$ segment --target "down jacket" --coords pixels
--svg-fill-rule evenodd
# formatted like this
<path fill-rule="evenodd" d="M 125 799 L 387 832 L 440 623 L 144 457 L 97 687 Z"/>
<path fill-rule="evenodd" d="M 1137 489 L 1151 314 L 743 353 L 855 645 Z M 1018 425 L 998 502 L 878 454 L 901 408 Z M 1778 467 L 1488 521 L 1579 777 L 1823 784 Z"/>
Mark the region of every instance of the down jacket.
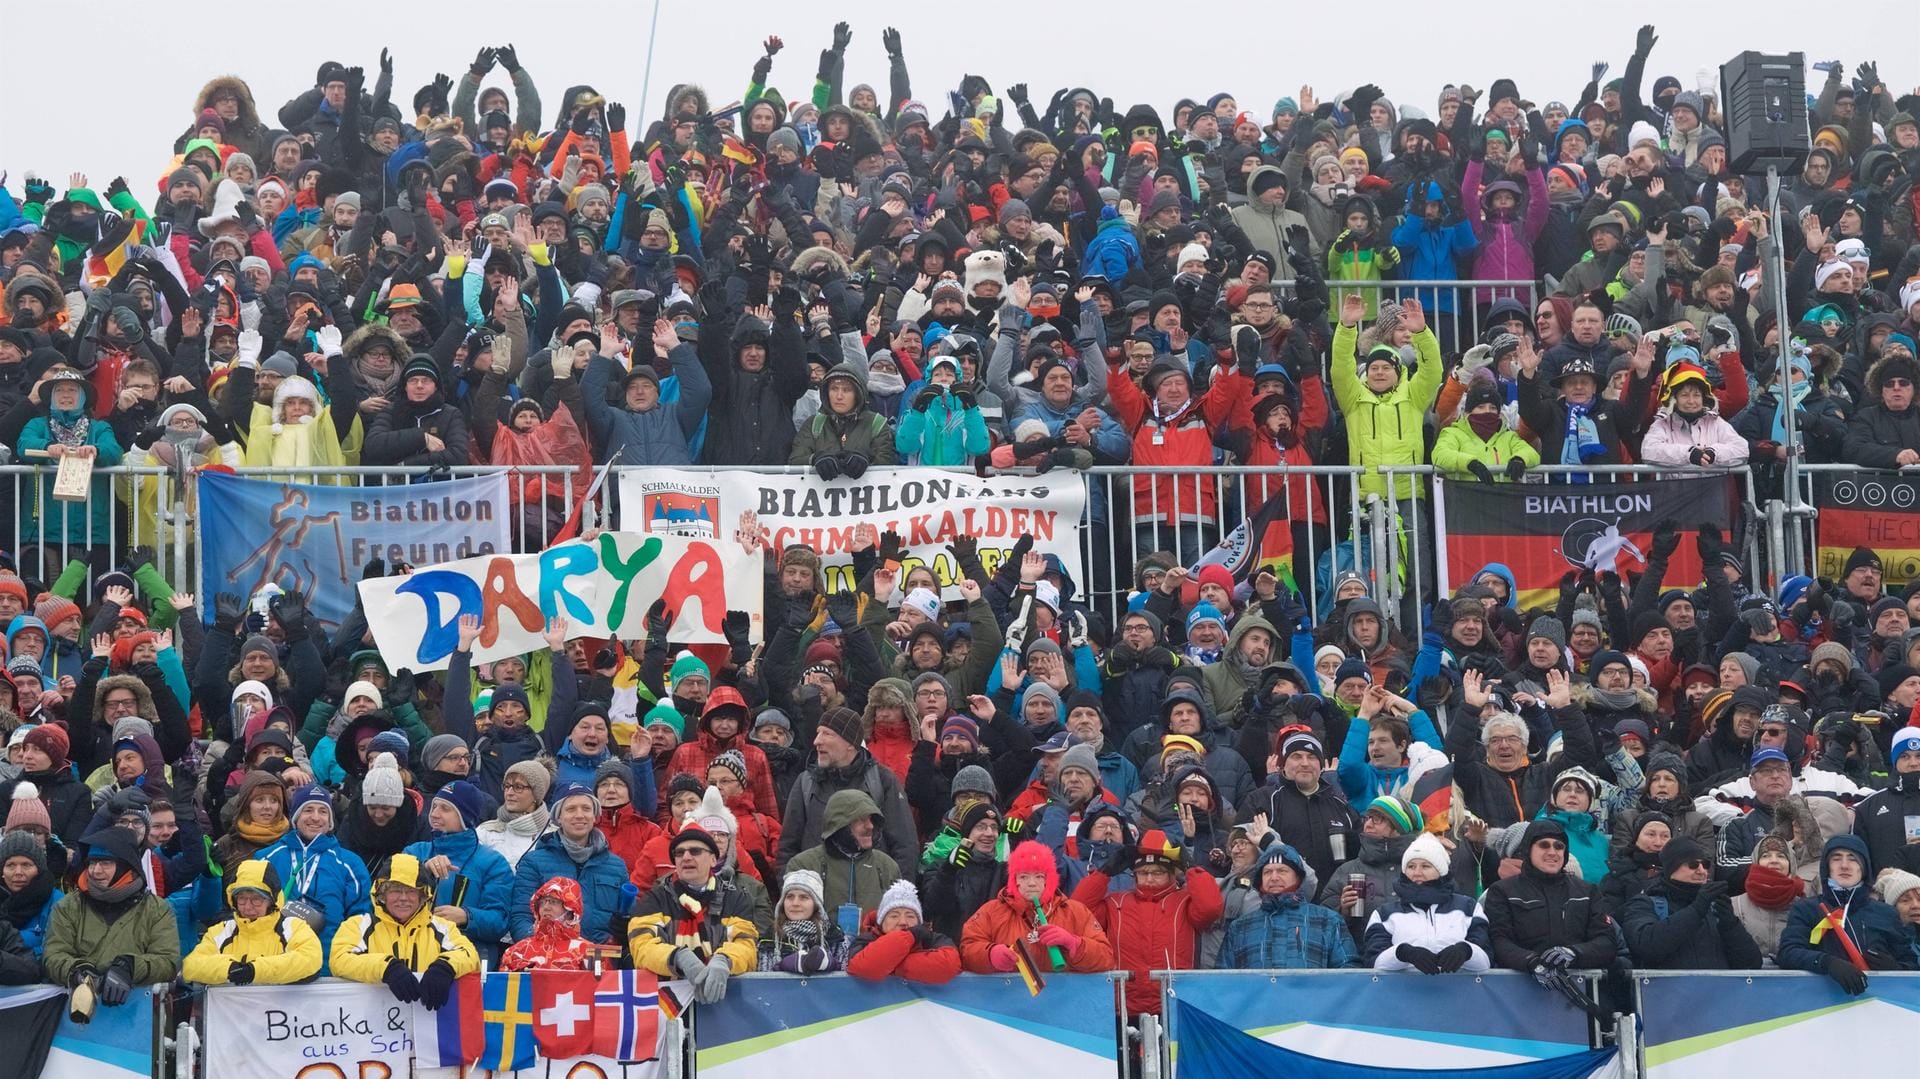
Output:
<path fill-rule="evenodd" d="M 224 891 L 231 910 L 235 891 L 244 888 L 264 890 L 271 899 L 267 913 L 257 918 L 243 918 L 235 915 L 210 927 L 184 962 L 182 973 L 185 981 L 213 985 L 228 984 L 231 966 L 246 962 L 254 967 L 253 984 L 282 985 L 305 981 L 317 975 L 325 961 L 319 941 L 306 920 L 283 912 L 280 883 L 265 862 L 251 861 L 242 863 Z"/>

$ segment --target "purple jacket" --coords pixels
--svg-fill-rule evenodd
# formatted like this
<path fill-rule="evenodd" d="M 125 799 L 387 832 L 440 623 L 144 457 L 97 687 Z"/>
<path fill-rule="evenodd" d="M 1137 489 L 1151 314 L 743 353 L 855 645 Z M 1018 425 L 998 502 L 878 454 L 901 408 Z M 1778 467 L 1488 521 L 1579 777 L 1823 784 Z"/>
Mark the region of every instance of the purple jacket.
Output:
<path fill-rule="evenodd" d="M 1462 182 L 1462 194 L 1472 194 L 1468 203 L 1471 222 L 1480 245 L 1473 267 L 1474 278 L 1490 280 L 1530 280 L 1536 278 L 1533 256 L 1533 244 L 1546 223 L 1550 207 L 1544 173 L 1537 168 L 1527 170 L 1527 195 L 1524 201 L 1524 219 L 1489 219 L 1482 182 L 1484 161 L 1474 160 L 1468 163 Z M 1483 287 L 1476 290 L 1475 303 L 1484 306 L 1498 298 L 1511 297 L 1526 303 L 1528 297 L 1516 287 Z"/>

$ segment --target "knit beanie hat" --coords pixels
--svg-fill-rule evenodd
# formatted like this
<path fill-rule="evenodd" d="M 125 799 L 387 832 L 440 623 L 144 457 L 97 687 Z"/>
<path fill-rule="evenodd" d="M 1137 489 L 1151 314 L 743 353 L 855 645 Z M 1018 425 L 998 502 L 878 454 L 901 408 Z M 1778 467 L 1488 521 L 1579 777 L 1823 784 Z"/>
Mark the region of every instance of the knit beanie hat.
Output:
<path fill-rule="evenodd" d="M 677 736 L 684 736 L 684 719 L 675 707 L 669 703 L 660 703 L 651 708 L 644 716 L 643 729 L 659 725 L 670 727 Z"/>
<path fill-rule="evenodd" d="M 83 614 L 81 608 L 70 600 L 56 595 L 48 594 L 41 597 L 33 609 L 34 613 L 50 630 L 69 618 L 82 618 Z"/>
<path fill-rule="evenodd" d="M 809 869 L 790 869 L 781 880 L 781 898 L 794 891 L 800 891 L 813 899 L 817 910 L 823 917 L 825 913 L 824 881 L 820 873 Z"/>
<path fill-rule="evenodd" d="M 604 781 L 611 779 L 619 780 L 627 787 L 629 800 L 633 794 L 633 785 L 632 774 L 626 761 L 616 757 L 608 760 L 599 766 L 594 775 L 593 790 L 597 793 Z"/>
<path fill-rule="evenodd" d="M 1920 887 L 1920 877 L 1899 868 L 1889 867 L 1881 872 L 1876 879 L 1875 888 L 1880 894 L 1882 901 L 1890 905 L 1895 905 L 1908 892 Z M 0 864 L 4 864 L 4 858 L 0 858 Z"/>
<path fill-rule="evenodd" d="M 505 771 L 508 776 L 518 776 L 530 785 L 536 802 L 544 803 L 548 792 L 552 785 L 552 774 L 545 765 L 536 760 L 525 760 L 511 766 Z"/>
<path fill-rule="evenodd" d="M 151 723 L 140 716 L 127 716 L 117 721 L 112 728 L 112 740 L 116 746 L 121 742 L 144 736 L 153 737 L 155 732 Z"/>
<path fill-rule="evenodd" d="M 0 840 L 0 868 L 13 857 L 25 857 L 32 861 L 42 874 L 49 872 L 44 842 L 37 834 L 23 830 L 14 830 L 9 822 L 8 830 Z M 21 785 L 32 788 L 29 782 Z"/>
<path fill-rule="evenodd" d="M 904 908 L 912 910 L 918 919 L 925 920 L 916 886 L 909 880 L 898 880 L 887 888 L 880 900 L 875 912 L 875 924 L 883 922 L 892 910 Z"/>
<path fill-rule="evenodd" d="M 1389 795 L 1382 795 L 1374 799 L 1368 806 L 1366 812 L 1379 814 L 1393 824 L 1400 834 L 1405 835 L 1421 831 L 1424 825 L 1424 819 L 1418 807 L 1403 799 Z"/>
<path fill-rule="evenodd" d="M 696 675 L 711 681 L 711 671 L 705 662 L 691 652 L 683 652 L 672 664 L 669 674 L 669 692 L 676 692 L 681 681 L 687 677 Z"/>
<path fill-rule="evenodd" d="M 421 751 L 421 761 L 426 770 L 436 770 L 446 757 L 457 750 L 468 748 L 465 740 L 454 734 L 441 734 L 428 739 Z"/>
<path fill-rule="evenodd" d="M 434 794 L 435 801 L 444 801 L 454 808 L 460 815 L 463 830 L 471 830 L 478 824 L 481 815 L 482 799 L 477 787 L 465 780 L 454 780 L 444 785 Z"/>
<path fill-rule="evenodd" d="M 350 704 L 355 700 L 363 697 L 371 699 L 378 708 L 383 702 L 381 691 L 375 684 L 369 681 L 362 680 L 353 682 L 348 686 L 342 699 L 342 708 Z"/>
<path fill-rule="evenodd" d="M 50 834 L 52 830 L 50 816 L 45 805 L 40 799 L 39 788 L 33 783 L 23 779 L 16 784 L 4 826 L 6 832 L 10 834 L 21 828 L 33 827 Z M 44 870 L 44 850 L 40 860 Z"/>
<path fill-rule="evenodd" d="M 378 732 L 368 740 L 366 750 L 369 760 L 382 753 L 393 754 L 397 763 L 404 762 L 409 758 L 411 751 L 410 744 L 405 733 L 396 729 L 389 729 Z"/>
<path fill-rule="evenodd" d="M 66 770 L 69 762 L 70 745 L 68 736 L 64 728 L 53 724 L 41 724 L 30 729 L 24 739 L 26 745 L 39 750 L 48 756 L 51 762 L 51 771 L 58 772 Z"/>
<path fill-rule="evenodd" d="M 364 805 L 398 807 L 406 799 L 405 786 L 399 771 L 399 764 L 391 753 L 380 753 L 373 761 L 362 783 L 361 800 Z"/>
<path fill-rule="evenodd" d="M 327 811 L 331 828 L 334 810 L 331 792 L 324 787 L 308 783 L 296 789 L 291 795 L 287 812 L 289 820 L 295 819 L 303 808 L 310 804 L 322 805 Z"/>
<path fill-rule="evenodd" d="M 278 652 L 276 647 L 270 639 L 262 634 L 253 634 L 246 638 L 240 651 L 240 655 L 242 659 L 257 652 L 264 652 L 271 658 L 278 662 Z"/>
<path fill-rule="evenodd" d="M 1405 874 L 1407 865 L 1416 858 L 1427 861 L 1435 867 L 1444 879 L 1450 872 L 1450 857 L 1444 845 L 1431 833 L 1422 832 L 1411 842 L 1403 853 L 1400 862 L 1401 872 Z"/>
<path fill-rule="evenodd" d="M 1097 756 L 1089 745 L 1079 744 L 1067 749 L 1062 757 L 1059 769 L 1057 774 L 1063 775 L 1067 770 L 1080 770 L 1091 776 L 1097 784 L 1102 780 Z"/>
<path fill-rule="evenodd" d="M 747 767 L 743 754 L 737 749 L 729 749 L 711 758 L 710 767 L 715 766 L 724 767 L 734 775 L 737 781 L 744 785 L 747 781 Z"/>
<path fill-rule="evenodd" d="M 950 787 L 950 796 L 957 801 L 963 793 L 977 793 L 990 800 L 997 800 L 998 792 L 991 775 L 986 769 L 978 765 L 967 765 L 956 772 Z"/>

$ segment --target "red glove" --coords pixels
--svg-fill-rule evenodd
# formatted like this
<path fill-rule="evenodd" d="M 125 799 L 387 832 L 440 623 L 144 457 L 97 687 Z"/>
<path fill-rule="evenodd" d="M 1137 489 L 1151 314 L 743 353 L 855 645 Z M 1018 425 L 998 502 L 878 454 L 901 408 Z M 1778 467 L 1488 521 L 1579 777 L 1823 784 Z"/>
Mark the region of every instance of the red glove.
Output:
<path fill-rule="evenodd" d="M 1039 929 L 1037 940 L 1041 943 L 1049 946 L 1062 948 L 1070 955 L 1076 953 L 1081 944 L 1081 938 L 1057 924 L 1050 924 Z"/>
<path fill-rule="evenodd" d="M 989 963 L 995 971 L 1010 972 L 1017 970 L 1017 962 L 1015 954 L 1008 946 L 997 944 L 991 947 L 989 951 Z"/>

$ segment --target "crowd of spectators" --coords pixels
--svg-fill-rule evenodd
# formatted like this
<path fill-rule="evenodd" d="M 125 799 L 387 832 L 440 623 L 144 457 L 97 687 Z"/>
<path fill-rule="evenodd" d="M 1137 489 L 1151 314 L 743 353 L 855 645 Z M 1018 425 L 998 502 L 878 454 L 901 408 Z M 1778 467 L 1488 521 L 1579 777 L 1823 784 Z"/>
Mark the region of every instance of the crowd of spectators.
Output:
<path fill-rule="evenodd" d="M 517 970 L 625 963 L 688 981 L 704 1002 L 748 970 L 945 980 L 960 972 L 1131 970 L 1129 1009 L 1158 1009 L 1151 969 L 1367 967 L 1388 971 L 1795 968 L 1861 992 L 1876 971 L 1920 969 L 1920 589 L 1889 589 L 1880 553 L 1855 550 L 1838 578 L 1759 585 L 1712 527 L 1698 534 L 1703 580 L 1669 573 L 1679 532 L 1663 524 L 1639 577 L 1569 573 L 1552 608 L 1521 610 L 1513 574 L 1491 564 L 1415 622 L 1389 618 L 1359 573 L 1336 578 L 1322 619 L 1275 575 L 1193 566 L 1227 512 L 1208 487 L 1146 472 L 1090 522 L 1130 539 L 1116 619 L 1077 598 L 1074 572 L 1021 542 L 989 569 L 971 536 L 950 537 L 958 587 L 898 566 L 900 536 L 857 530 L 853 590 L 828 590 L 819 551 L 774 547 L 750 515 L 735 535 L 765 563 L 764 643 L 729 616 L 729 645 L 707 658 L 667 645 L 673 614 L 656 603 L 643 641 L 589 641 L 557 619 L 531 654 L 475 665 L 471 619 L 444 676 L 415 675 L 376 651 L 363 614 L 322 627 L 302 594 L 219 595 L 209 625 L 137 541 L 166 503 L 127 497 L 99 472 L 87 512 L 48 514 L 42 497 L 8 507 L 19 573 L 0 573 L 7 678 L 0 682 L 0 983 L 52 982 L 117 1006 L 137 985 L 289 983 L 331 973 L 437 1007 L 482 962 Z M 1731 174 L 1713 90 L 1644 76 L 1657 36 L 1645 27 L 1620 79 L 1597 63 L 1574 105 L 1536 104 L 1510 80 L 1441 88 L 1430 112 L 1365 86 L 1323 102 L 1307 87 L 1257 113 L 1223 92 L 1161 111 L 1063 87 L 1044 104 L 971 75 L 930 107 L 913 97 L 901 35 L 887 30 L 885 91 L 845 81 L 843 22 L 799 99 L 771 88 L 776 36 L 732 105 L 681 84 L 649 118 L 576 83 L 550 113 L 511 44 L 395 103 L 393 66 L 321 65 L 312 88 L 266 117 L 241 78 L 209 80 L 154 175 L 0 189 L 0 439 L 17 458 L 313 470 L 342 466 L 805 466 L 831 482 L 877 465 L 1019 467 L 1431 464 L 1458 481 L 1518 482 L 1539 465 L 1752 466 L 1776 485 L 1788 455 L 1884 468 L 1920 463 L 1916 96 L 1890 94 L 1872 65 L 1820 64 L 1810 152 L 1771 219 L 1751 179 Z M 549 535 L 572 507 L 554 484 L 519 486 L 519 512 Z M 1421 513 L 1415 481 L 1370 474 L 1362 488 Z M 1326 508 L 1305 495 L 1288 508 L 1295 528 L 1327 528 Z M 1784 311 L 1767 280 L 1776 244 L 1788 248 Z M 1394 280 L 1522 283 L 1397 288 Z"/>

